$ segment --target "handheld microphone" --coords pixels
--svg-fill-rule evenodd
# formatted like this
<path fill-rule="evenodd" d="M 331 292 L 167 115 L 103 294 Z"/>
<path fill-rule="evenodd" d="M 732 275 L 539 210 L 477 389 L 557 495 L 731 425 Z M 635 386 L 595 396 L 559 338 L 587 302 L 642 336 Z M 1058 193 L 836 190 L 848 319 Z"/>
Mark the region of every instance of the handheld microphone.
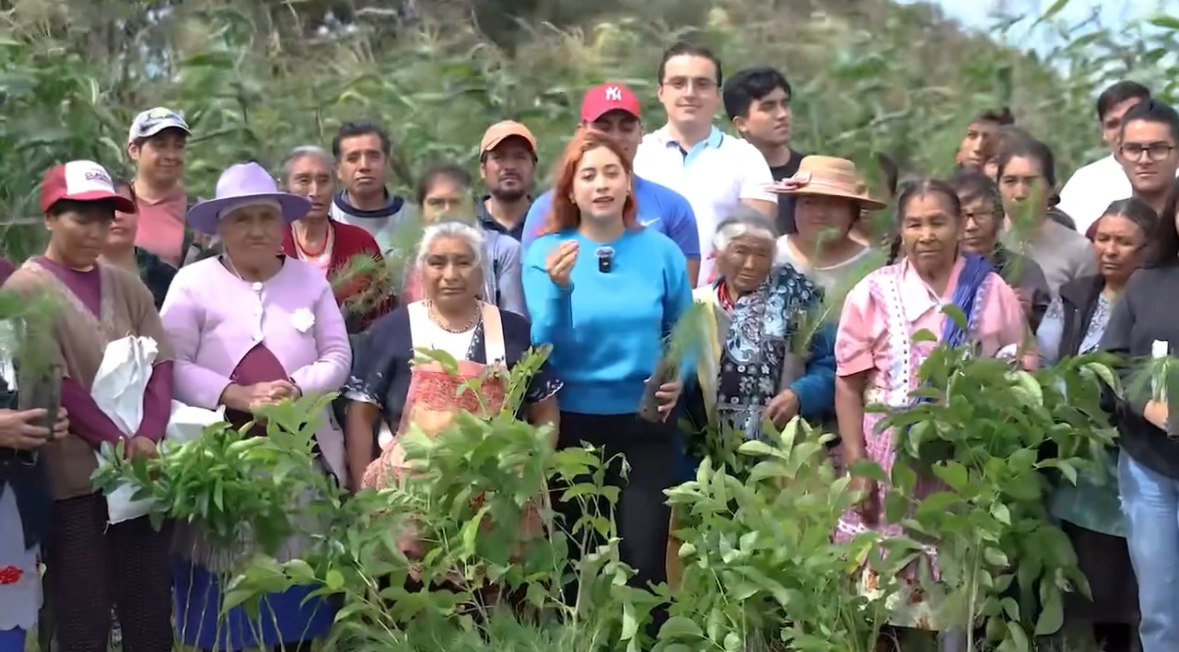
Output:
<path fill-rule="evenodd" d="M 600 273 L 608 273 L 612 271 L 613 263 L 614 250 L 612 247 L 604 246 L 599 248 L 595 251 L 598 261 L 598 268 Z"/>

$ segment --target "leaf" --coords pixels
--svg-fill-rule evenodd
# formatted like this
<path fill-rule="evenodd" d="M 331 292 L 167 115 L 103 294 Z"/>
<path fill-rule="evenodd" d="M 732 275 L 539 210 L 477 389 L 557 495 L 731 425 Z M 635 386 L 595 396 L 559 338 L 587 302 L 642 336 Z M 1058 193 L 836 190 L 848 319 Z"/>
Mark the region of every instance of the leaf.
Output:
<path fill-rule="evenodd" d="M 1174 31 L 1179 31 L 1179 17 L 1164 15 L 1159 15 L 1149 19 L 1148 23 L 1153 26 Z"/>
<path fill-rule="evenodd" d="M 623 605 L 623 616 L 622 631 L 620 636 L 620 640 L 627 641 L 632 640 L 637 635 L 639 627 L 639 621 L 636 613 L 635 606 L 632 602 L 625 602 Z"/>
<path fill-rule="evenodd" d="M 1040 466 L 1057 468 L 1073 486 L 1076 486 L 1078 479 L 1078 473 L 1075 467 L 1067 461 L 1061 460 L 1045 460 Z"/>
<path fill-rule="evenodd" d="M 1041 24 L 1049 21 L 1067 7 L 1071 0 L 1056 0 L 1033 24 L 1033 26 Z"/>
<path fill-rule="evenodd" d="M 783 458 L 786 456 L 780 451 L 759 440 L 753 440 L 745 442 L 738 447 L 738 453 L 745 455 L 765 457 L 774 457 Z"/>
<path fill-rule="evenodd" d="M 990 509 L 990 514 L 999 522 L 1006 526 L 1011 526 L 1011 518 L 1010 511 L 1004 503 L 993 503 Z"/>
<path fill-rule="evenodd" d="M 964 493 L 969 481 L 969 473 L 964 465 L 956 461 L 949 461 L 936 464 L 933 467 L 934 474 L 952 489 L 960 493 Z"/>
<path fill-rule="evenodd" d="M 704 638 L 704 632 L 694 621 L 688 618 L 680 616 L 671 616 L 661 627 L 658 634 L 658 640 L 662 641 L 686 638 Z"/>
<path fill-rule="evenodd" d="M 1007 624 L 1009 635 L 1009 640 L 1012 643 L 1014 652 L 1030 652 L 1030 644 L 1027 636 L 1022 627 L 1016 622 L 1008 622 Z"/>
<path fill-rule="evenodd" d="M 1064 619 L 1064 612 L 1061 591 L 1053 585 L 1047 585 L 1042 591 L 1042 600 L 1041 609 L 1034 632 L 1036 636 L 1050 636 L 1059 631 L 1063 625 Z"/>
<path fill-rule="evenodd" d="M 332 569 L 326 574 L 325 581 L 327 588 L 334 592 L 339 591 L 343 588 L 345 583 L 343 575 L 338 570 Z"/>

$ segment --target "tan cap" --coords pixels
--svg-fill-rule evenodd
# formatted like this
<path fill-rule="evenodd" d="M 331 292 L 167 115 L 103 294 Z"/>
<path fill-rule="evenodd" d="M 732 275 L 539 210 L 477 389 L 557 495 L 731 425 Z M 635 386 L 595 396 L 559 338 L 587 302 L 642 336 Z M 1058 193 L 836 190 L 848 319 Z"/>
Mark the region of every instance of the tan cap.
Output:
<path fill-rule="evenodd" d="M 495 148 L 506 139 L 513 137 L 517 137 L 526 141 L 535 155 L 537 144 L 535 138 L 527 127 L 521 123 L 509 120 L 497 123 L 488 128 L 482 138 L 480 148 L 481 155 Z"/>

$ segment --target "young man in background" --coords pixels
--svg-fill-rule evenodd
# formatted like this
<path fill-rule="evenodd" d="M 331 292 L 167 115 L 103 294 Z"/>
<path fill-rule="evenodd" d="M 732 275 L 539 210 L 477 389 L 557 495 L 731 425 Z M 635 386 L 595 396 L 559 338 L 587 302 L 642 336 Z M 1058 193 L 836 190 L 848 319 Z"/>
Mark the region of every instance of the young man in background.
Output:
<path fill-rule="evenodd" d="M 768 67 L 740 70 L 724 83 L 723 92 L 724 107 L 729 119 L 743 138 L 759 150 L 767 163 L 774 181 L 790 178 L 797 173 L 803 154 L 791 148 L 793 117 L 791 105 L 793 96 L 790 84 L 778 70 Z M 780 235 L 797 233 L 795 221 L 795 195 L 783 194 L 778 196 L 777 225 Z"/>
<path fill-rule="evenodd" d="M 644 137 L 637 149 L 633 167 L 636 175 L 671 188 L 688 199 L 696 218 L 702 261 L 697 285 L 713 280 L 713 237 L 720 222 L 729 217 L 739 205 L 747 205 L 773 220 L 778 214 L 778 199 L 768 190 L 774 181 L 768 165 L 760 152 L 748 142 L 726 135 L 711 123 L 721 103 L 722 68 L 719 60 L 708 48 L 678 42 L 665 52 L 658 69 L 658 96 L 666 111 L 668 122 L 664 127 Z"/>
<path fill-rule="evenodd" d="M 188 208 L 196 201 L 188 197 L 183 181 L 187 140 L 192 133 L 185 120 L 179 113 L 165 107 L 158 107 L 139 113 L 130 127 L 126 149 L 136 169 L 132 183 L 139 215 L 139 223 L 134 245 L 155 255 L 174 268 L 195 260 L 210 243 L 210 239 L 196 234 L 187 227 L 186 217 Z"/>

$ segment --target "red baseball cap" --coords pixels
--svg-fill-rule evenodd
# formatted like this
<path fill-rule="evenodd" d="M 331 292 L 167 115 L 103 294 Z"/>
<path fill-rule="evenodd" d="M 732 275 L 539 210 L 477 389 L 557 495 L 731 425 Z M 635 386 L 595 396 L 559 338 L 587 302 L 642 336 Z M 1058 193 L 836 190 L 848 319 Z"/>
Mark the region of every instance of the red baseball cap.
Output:
<path fill-rule="evenodd" d="M 104 167 L 95 162 L 86 160 L 78 160 L 55 166 L 44 174 L 41 190 L 40 203 L 42 212 L 47 212 L 56 203 L 62 200 L 70 200 L 86 202 L 106 200 L 113 200 L 118 211 L 126 213 L 137 212 L 135 202 L 119 194 L 115 191 L 111 177 Z"/>
<path fill-rule="evenodd" d="M 632 115 L 637 119 L 641 118 L 641 110 L 639 101 L 632 91 L 624 85 L 619 83 L 608 82 L 590 88 L 586 92 L 583 99 L 581 110 L 581 120 L 587 123 L 594 122 L 610 111 L 620 110 Z"/>

